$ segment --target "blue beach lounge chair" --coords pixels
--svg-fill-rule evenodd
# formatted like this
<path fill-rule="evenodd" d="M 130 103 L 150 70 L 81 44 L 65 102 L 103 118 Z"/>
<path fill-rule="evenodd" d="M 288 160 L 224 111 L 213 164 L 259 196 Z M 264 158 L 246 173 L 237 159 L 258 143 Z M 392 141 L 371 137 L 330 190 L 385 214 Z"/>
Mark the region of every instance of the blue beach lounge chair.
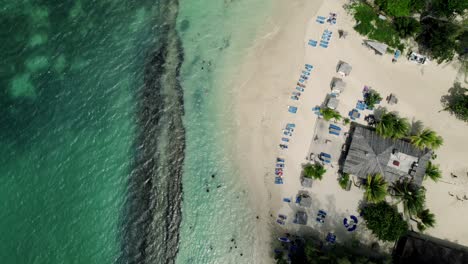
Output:
<path fill-rule="evenodd" d="M 330 123 L 329 128 L 332 128 L 336 130 L 341 130 L 341 128 L 333 124 L 331 124 Z"/>
<path fill-rule="evenodd" d="M 320 44 L 320 47 L 327 48 L 328 48 L 328 45 L 322 44 Z"/>
<path fill-rule="evenodd" d="M 288 111 L 291 113 L 295 114 L 297 111 L 297 107 L 292 106 L 288 106 Z"/>

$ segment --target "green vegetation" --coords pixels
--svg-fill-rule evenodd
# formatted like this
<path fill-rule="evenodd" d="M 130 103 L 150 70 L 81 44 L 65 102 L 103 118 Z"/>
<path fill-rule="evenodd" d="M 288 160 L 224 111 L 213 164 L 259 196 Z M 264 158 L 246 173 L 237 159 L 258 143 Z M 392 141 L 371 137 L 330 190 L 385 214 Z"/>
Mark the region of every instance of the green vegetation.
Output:
<path fill-rule="evenodd" d="M 416 38 L 417 41 L 421 49 L 437 60 L 438 64 L 439 63 L 452 60 L 456 52 L 459 48 L 459 43 L 456 38 L 460 35 L 459 26 L 455 24 L 450 22 L 432 18 L 433 17 L 428 17 L 421 21 L 421 32 Z"/>
<path fill-rule="evenodd" d="M 443 140 L 441 136 L 439 136 L 433 131 L 429 129 L 424 129 L 423 131 L 418 134 L 411 136 L 410 139 L 411 143 L 417 147 L 421 149 L 427 148 L 436 149 L 440 147 L 443 143 Z"/>
<path fill-rule="evenodd" d="M 342 118 L 339 112 L 330 108 L 327 107 L 325 108 L 320 109 L 321 114 L 322 114 L 324 119 L 328 121 L 332 119 L 339 120 Z"/>
<path fill-rule="evenodd" d="M 396 17 L 393 22 L 395 29 L 400 37 L 403 38 L 412 37 L 416 35 L 421 31 L 421 27 L 419 22 L 415 19 L 411 17 Z"/>
<path fill-rule="evenodd" d="M 400 118 L 394 111 L 389 113 L 383 113 L 376 125 L 376 132 L 380 135 L 385 138 L 389 138 L 400 139 L 408 135 L 410 128 L 410 124 L 406 118 Z"/>
<path fill-rule="evenodd" d="M 365 96 L 364 101 L 368 107 L 369 109 L 373 109 L 375 105 L 375 104 L 379 103 L 382 99 L 381 95 L 376 91 L 371 89 Z"/>
<path fill-rule="evenodd" d="M 344 173 L 339 179 L 339 184 L 342 189 L 346 190 L 347 187 L 350 180 L 350 175 L 348 173 Z"/>
<path fill-rule="evenodd" d="M 350 119 L 346 117 L 346 118 L 343 119 L 343 121 L 344 125 L 348 125 L 350 123 Z"/>
<path fill-rule="evenodd" d="M 326 170 L 321 164 L 317 163 L 313 164 L 306 164 L 303 168 L 303 174 L 305 178 L 315 179 L 317 180 L 321 180 L 323 176 L 326 172 Z"/>
<path fill-rule="evenodd" d="M 411 0 L 375 0 L 375 4 L 383 11 L 388 15 L 392 16 L 393 17 L 405 17 L 410 15 L 411 9 Z"/>
<path fill-rule="evenodd" d="M 435 217 L 436 216 L 432 213 L 431 213 L 429 209 L 424 209 L 417 214 L 417 216 L 419 220 L 417 224 L 418 229 L 422 232 L 423 231 L 424 231 L 429 227 L 434 227 L 436 222 Z"/>
<path fill-rule="evenodd" d="M 422 187 L 418 187 L 406 181 L 405 182 L 397 183 L 393 186 L 395 192 L 395 196 L 399 201 L 403 203 L 404 210 L 406 215 L 410 217 L 416 215 L 424 209 L 425 203 L 425 189 Z"/>
<path fill-rule="evenodd" d="M 391 47 L 403 50 L 401 39 L 412 38 L 414 37 L 418 44 L 420 49 L 433 58 L 439 63 L 452 60 L 455 54 L 459 53 L 461 61 L 466 60 L 468 32 L 466 28 L 466 18 L 462 22 L 455 20 L 456 15 L 462 15 L 464 11 L 468 8 L 468 2 L 463 0 L 374 0 L 377 10 L 364 1 L 353 5 L 354 15 L 356 22 L 355 30 L 362 35 L 374 40 L 386 43 Z M 388 17 L 384 21 L 378 17 L 378 12 L 382 12 Z M 421 17 L 418 20 L 413 17 Z"/>
<path fill-rule="evenodd" d="M 368 175 L 366 181 L 364 185 L 365 191 L 364 196 L 367 201 L 374 203 L 379 202 L 384 200 L 387 193 L 387 184 L 385 180 L 381 174 L 378 174 L 374 175 Z"/>
<path fill-rule="evenodd" d="M 444 107 L 444 110 L 449 112 L 457 118 L 466 122 L 468 122 L 468 89 L 462 87 L 460 83 L 455 83 L 452 88 L 449 89 L 449 94 L 442 97 L 442 103 Z"/>
<path fill-rule="evenodd" d="M 441 172 L 439 166 L 434 164 L 430 161 L 429 160 L 427 167 L 426 166 L 425 178 L 429 178 L 436 182 L 442 177 Z"/>
<path fill-rule="evenodd" d="M 396 241 L 400 237 L 404 235 L 408 230 L 408 225 L 406 222 L 398 212 L 396 208 L 392 206 L 385 202 L 378 202 L 380 203 L 366 205 L 363 209 L 362 216 L 366 222 L 368 228 L 380 239 L 384 241 Z"/>
<path fill-rule="evenodd" d="M 428 148 L 432 149 L 436 149 L 440 147 L 443 143 L 442 137 L 436 134 L 433 130 L 426 128 L 422 130 L 422 122 L 418 121 L 414 121 L 411 126 L 406 118 L 400 118 L 396 112 L 388 112 L 384 109 L 378 109 L 381 113 L 380 116 L 376 122 L 376 133 L 385 138 L 402 139 L 408 140 L 415 146 L 421 149 Z"/>

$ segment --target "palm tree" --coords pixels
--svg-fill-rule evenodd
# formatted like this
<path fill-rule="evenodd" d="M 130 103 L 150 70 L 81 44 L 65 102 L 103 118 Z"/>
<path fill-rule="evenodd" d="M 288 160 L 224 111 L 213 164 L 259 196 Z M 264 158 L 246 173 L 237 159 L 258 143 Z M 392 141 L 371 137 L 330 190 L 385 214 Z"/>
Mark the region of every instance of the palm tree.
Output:
<path fill-rule="evenodd" d="M 304 177 L 308 178 L 312 178 L 317 180 L 321 180 L 323 176 L 326 172 L 326 170 L 321 164 L 317 163 L 313 164 L 308 164 L 304 166 L 303 171 Z"/>
<path fill-rule="evenodd" d="M 425 178 L 429 178 L 436 182 L 442 177 L 441 172 L 439 166 L 434 164 L 430 161 L 429 160 L 427 167 L 426 166 Z"/>
<path fill-rule="evenodd" d="M 410 129 L 410 124 L 406 118 L 400 118 L 397 114 L 392 112 L 393 113 L 385 113 L 380 117 L 380 121 L 377 122 L 376 128 L 376 132 L 380 135 L 385 138 L 400 138 L 405 137 L 408 133 Z"/>
<path fill-rule="evenodd" d="M 393 124 L 393 133 L 392 138 L 396 138 L 397 139 L 405 137 L 408 133 L 410 129 L 410 125 L 407 119 L 406 118 L 402 118 L 396 117 L 395 121 Z"/>
<path fill-rule="evenodd" d="M 422 187 L 418 188 L 414 185 L 407 181 L 397 183 L 392 187 L 395 191 L 395 195 L 399 200 L 399 202 L 403 202 L 403 206 L 405 211 L 405 214 L 410 217 L 417 214 L 424 209 L 425 201 L 425 189 Z"/>
<path fill-rule="evenodd" d="M 411 142 L 417 147 L 421 149 L 428 148 L 436 149 L 442 145 L 443 141 L 442 137 L 438 136 L 435 132 L 429 129 L 424 129 L 422 132 L 416 135 L 410 137 Z"/>
<path fill-rule="evenodd" d="M 420 223 L 426 227 L 434 227 L 435 225 L 435 215 L 432 213 L 431 213 L 429 209 L 424 209 L 417 214 L 417 216 L 420 220 Z M 419 230 L 419 227 L 418 228 Z"/>
<path fill-rule="evenodd" d="M 337 121 L 341 119 L 342 117 L 339 112 L 330 108 L 326 107 L 327 108 L 321 108 L 320 111 L 323 116 L 324 119 L 328 121 L 332 119 L 338 120 Z"/>
<path fill-rule="evenodd" d="M 366 200 L 370 202 L 376 203 L 384 200 L 387 193 L 387 184 L 381 174 L 375 174 L 374 176 L 370 175 L 367 176 L 367 178 L 366 182 L 364 186 L 365 187 L 365 191 L 364 195 Z"/>

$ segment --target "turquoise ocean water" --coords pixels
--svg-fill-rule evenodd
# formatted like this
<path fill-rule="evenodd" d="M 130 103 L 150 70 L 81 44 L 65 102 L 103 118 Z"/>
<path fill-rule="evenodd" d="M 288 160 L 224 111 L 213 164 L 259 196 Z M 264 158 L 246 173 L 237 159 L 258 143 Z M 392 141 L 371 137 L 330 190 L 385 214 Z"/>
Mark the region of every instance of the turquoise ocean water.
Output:
<path fill-rule="evenodd" d="M 218 125 L 229 116 L 230 107 L 221 107 L 222 97 L 231 94 L 219 85 L 219 77 L 227 74 L 254 38 L 256 27 L 268 12 L 267 1 L 186 1 L 110 1 L 8 1 L 2 0 L 0 12 L 0 185 L 0 233 L 1 237 L 0 254 L 1 263 L 225 263 L 253 263 L 251 250 L 253 213 L 248 209 L 244 186 L 238 180 L 237 170 L 225 150 L 232 128 L 221 129 Z"/>

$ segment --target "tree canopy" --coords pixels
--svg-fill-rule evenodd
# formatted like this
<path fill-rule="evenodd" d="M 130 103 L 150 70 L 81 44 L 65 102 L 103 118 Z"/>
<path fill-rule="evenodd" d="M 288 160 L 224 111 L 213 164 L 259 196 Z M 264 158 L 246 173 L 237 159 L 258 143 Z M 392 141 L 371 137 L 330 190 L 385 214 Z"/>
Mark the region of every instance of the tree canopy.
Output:
<path fill-rule="evenodd" d="M 362 216 L 366 222 L 368 228 L 380 239 L 384 241 L 395 241 L 405 234 L 408 230 L 408 225 L 407 223 L 398 212 L 396 208 L 392 206 L 385 202 L 380 202 L 376 204 L 369 204 L 364 207 L 362 212 Z"/>
<path fill-rule="evenodd" d="M 381 174 L 378 174 L 374 175 L 368 175 L 366 181 L 364 185 L 365 191 L 364 195 L 366 200 L 370 202 L 379 202 L 384 200 L 387 193 L 387 184 L 385 180 Z"/>
<path fill-rule="evenodd" d="M 410 124 L 406 118 L 400 118 L 394 111 L 389 113 L 384 113 L 377 122 L 376 129 L 377 134 L 378 134 L 385 138 L 393 138 L 397 139 L 405 137 L 409 132 L 410 128 Z"/>
<path fill-rule="evenodd" d="M 426 166 L 425 178 L 429 178 L 436 182 L 442 177 L 441 172 L 439 166 L 434 164 L 430 161 L 429 160 L 427 167 Z"/>
<path fill-rule="evenodd" d="M 398 182 L 394 184 L 393 188 L 395 192 L 395 195 L 399 201 L 403 203 L 403 205 L 405 212 L 408 216 L 413 216 L 417 215 L 421 211 L 422 211 L 425 206 L 425 189 L 422 187 L 418 187 L 414 185 L 407 181 L 402 182 Z"/>
<path fill-rule="evenodd" d="M 411 11 L 411 0 L 375 0 L 375 2 L 379 7 L 379 8 L 387 14 L 394 17 L 398 17 L 409 16 Z"/>
<path fill-rule="evenodd" d="M 306 164 L 303 168 L 303 173 L 304 177 L 314 179 L 321 180 L 323 176 L 326 172 L 326 170 L 322 165 L 318 163 L 313 163 L 315 164 Z"/>
<path fill-rule="evenodd" d="M 451 22 L 442 20 L 435 18 L 427 17 L 421 20 L 421 32 L 416 39 L 421 48 L 439 63 L 452 60 L 456 52 L 459 48 L 458 44 L 457 39 L 459 32 L 459 27 L 455 24 Z"/>
<path fill-rule="evenodd" d="M 448 89 L 449 94 L 442 97 L 441 101 L 443 105 L 445 110 L 449 112 L 457 118 L 466 122 L 468 122 L 468 89 L 462 87 L 460 83 L 455 83 L 452 88 Z"/>
<path fill-rule="evenodd" d="M 339 112 L 330 108 L 327 107 L 325 108 L 320 109 L 321 114 L 322 114 L 324 119 L 328 121 L 332 119 L 339 120 L 341 119 L 341 116 Z"/>
<path fill-rule="evenodd" d="M 381 95 L 376 91 L 374 90 L 370 90 L 365 96 L 364 100 L 369 109 L 373 109 L 375 105 L 375 104 L 379 103 L 382 99 Z"/>
<path fill-rule="evenodd" d="M 412 144 L 421 149 L 428 148 L 432 149 L 436 149 L 440 147 L 443 143 L 443 141 L 442 137 L 437 135 L 434 131 L 426 128 L 418 134 L 411 136 L 410 139 Z"/>

